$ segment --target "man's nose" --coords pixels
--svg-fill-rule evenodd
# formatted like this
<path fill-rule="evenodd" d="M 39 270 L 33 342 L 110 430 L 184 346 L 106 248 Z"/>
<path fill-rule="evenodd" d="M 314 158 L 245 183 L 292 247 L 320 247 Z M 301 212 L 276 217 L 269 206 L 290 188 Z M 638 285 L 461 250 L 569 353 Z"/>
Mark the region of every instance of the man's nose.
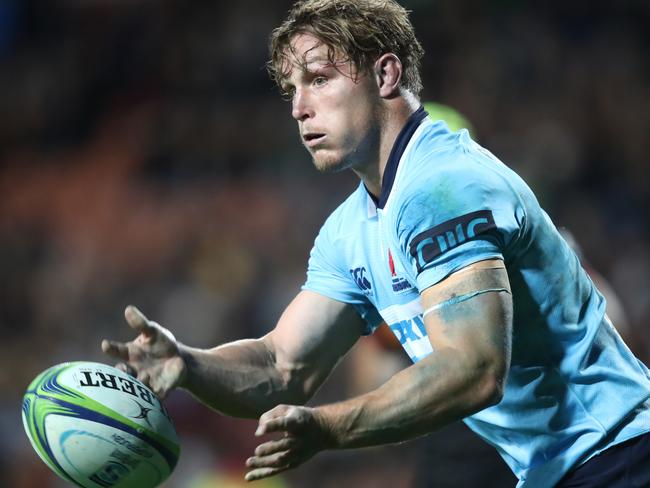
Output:
<path fill-rule="evenodd" d="M 303 121 L 309 118 L 313 117 L 314 114 L 307 94 L 301 90 L 296 90 L 293 97 L 292 102 L 292 117 L 298 121 Z"/>

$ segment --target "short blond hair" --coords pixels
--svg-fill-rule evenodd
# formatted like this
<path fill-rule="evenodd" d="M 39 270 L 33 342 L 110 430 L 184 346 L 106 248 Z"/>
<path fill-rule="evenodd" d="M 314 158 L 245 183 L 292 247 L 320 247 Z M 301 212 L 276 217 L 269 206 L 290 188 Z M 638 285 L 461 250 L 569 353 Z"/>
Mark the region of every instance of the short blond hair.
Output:
<path fill-rule="evenodd" d="M 291 41 L 296 35 L 305 33 L 313 35 L 328 47 L 328 58 L 333 64 L 342 59 L 351 63 L 361 72 L 370 72 L 377 58 L 386 53 L 394 53 L 400 60 L 403 67 L 401 85 L 417 96 L 422 88 L 422 84 L 419 69 L 424 52 L 415 35 L 413 27 L 408 17 L 408 11 L 393 0 L 300 0 L 293 5 L 285 21 L 272 32 L 269 42 L 270 59 L 267 64 L 268 73 L 281 90 L 288 73 L 292 55 Z"/>

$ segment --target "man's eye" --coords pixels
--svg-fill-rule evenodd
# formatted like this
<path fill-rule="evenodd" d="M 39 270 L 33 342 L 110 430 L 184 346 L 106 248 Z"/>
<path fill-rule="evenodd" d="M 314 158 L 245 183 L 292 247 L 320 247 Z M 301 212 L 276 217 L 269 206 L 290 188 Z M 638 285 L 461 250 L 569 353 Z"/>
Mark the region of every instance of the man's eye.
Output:
<path fill-rule="evenodd" d="M 316 86 L 320 86 L 324 85 L 327 81 L 327 78 L 322 76 L 320 76 L 315 78 L 314 77 L 313 84 Z"/>

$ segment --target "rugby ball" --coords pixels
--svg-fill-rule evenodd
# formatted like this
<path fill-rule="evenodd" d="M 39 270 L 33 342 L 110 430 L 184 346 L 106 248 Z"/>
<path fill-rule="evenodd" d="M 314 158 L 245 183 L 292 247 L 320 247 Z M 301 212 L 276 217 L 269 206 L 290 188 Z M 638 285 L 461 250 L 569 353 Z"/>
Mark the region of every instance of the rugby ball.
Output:
<path fill-rule="evenodd" d="M 163 482 L 172 472 L 178 460 L 180 448 L 173 422 L 162 404 L 150 389 L 132 376 L 108 365 L 90 362 L 72 362 L 53 366 L 36 377 L 28 387 L 23 399 L 22 420 L 29 440 L 41 459 L 60 477 L 84 488 L 153 488 Z"/>

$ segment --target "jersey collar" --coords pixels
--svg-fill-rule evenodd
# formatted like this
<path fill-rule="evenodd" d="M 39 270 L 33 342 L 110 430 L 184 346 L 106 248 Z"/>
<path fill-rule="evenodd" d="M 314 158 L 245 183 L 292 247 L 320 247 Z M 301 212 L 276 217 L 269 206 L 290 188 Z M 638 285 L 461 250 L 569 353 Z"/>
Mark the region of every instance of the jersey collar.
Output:
<path fill-rule="evenodd" d="M 423 119 L 427 117 L 427 113 L 421 105 L 420 108 L 411 115 L 397 137 L 390 154 L 386 165 L 382 179 L 382 184 L 380 197 L 376 203 L 377 208 L 383 209 L 390 194 L 394 181 L 400 160 L 411 138 Z M 375 200 L 372 194 L 368 192 L 370 197 Z"/>

